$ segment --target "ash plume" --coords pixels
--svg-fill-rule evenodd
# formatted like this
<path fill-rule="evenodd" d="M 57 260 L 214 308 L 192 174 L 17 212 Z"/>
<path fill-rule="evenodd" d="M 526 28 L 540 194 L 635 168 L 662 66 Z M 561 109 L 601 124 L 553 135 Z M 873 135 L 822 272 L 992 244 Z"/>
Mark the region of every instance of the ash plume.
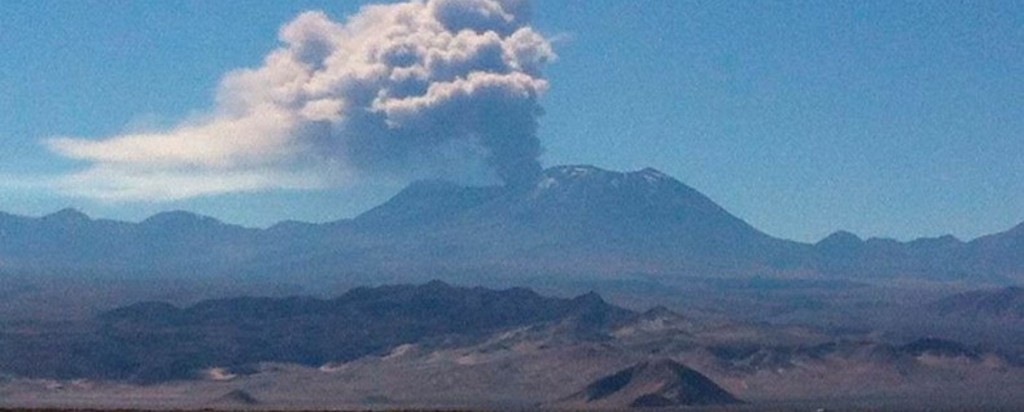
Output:
<path fill-rule="evenodd" d="M 542 75 L 543 66 L 555 57 L 548 40 L 529 26 L 529 3 L 515 0 L 427 0 L 365 7 L 341 23 L 319 11 L 305 12 L 281 28 L 279 35 L 282 45 L 268 54 L 260 67 L 235 70 L 221 78 L 213 110 L 160 132 L 126 134 L 97 139 L 63 137 L 47 140 L 50 149 L 63 156 L 88 162 L 86 167 L 59 180 L 60 187 L 71 194 L 114 200 L 169 200 L 212 194 L 280 188 L 314 188 L 344 185 L 367 179 L 409 180 L 418 178 L 499 179 L 512 186 L 533 180 L 540 171 L 537 120 L 542 111 L 537 99 L 549 86 Z"/>

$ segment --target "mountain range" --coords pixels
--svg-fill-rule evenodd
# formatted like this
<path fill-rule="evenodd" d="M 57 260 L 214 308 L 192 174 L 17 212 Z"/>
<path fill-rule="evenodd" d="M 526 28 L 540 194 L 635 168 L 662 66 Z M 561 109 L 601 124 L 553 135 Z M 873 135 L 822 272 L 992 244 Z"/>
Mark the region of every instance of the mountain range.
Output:
<path fill-rule="evenodd" d="M 651 168 L 623 174 L 589 166 L 560 166 L 547 169 L 534 185 L 522 187 L 467 187 L 443 181 L 415 182 L 386 202 L 354 218 L 319 224 L 286 221 L 265 229 L 245 228 L 187 212 L 164 212 L 137 223 L 92 218 L 70 208 L 37 219 L 0 213 L 0 270 L 28 272 L 68 272 L 200 275 L 239 274 L 268 277 L 313 274 L 337 276 L 358 273 L 386 273 L 433 278 L 451 273 L 487 273 L 499 276 L 570 274 L 606 276 L 634 273 L 712 277 L 777 276 L 857 278 L 917 278 L 1015 284 L 1024 278 L 1024 225 L 966 242 L 947 236 L 903 242 L 875 238 L 864 240 L 849 232 L 838 232 L 812 245 L 773 237 L 733 215 L 696 190 Z"/>
<path fill-rule="evenodd" d="M 47 323 L 13 322 L 0 327 L 0 408 L 158 409 L 194 410 L 212 408 L 293 410 L 423 410 L 513 409 L 583 410 L 750 403 L 754 410 L 795 401 L 800 407 L 777 407 L 781 410 L 848 406 L 853 402 L 886 400 L 881 409 L 942 410 L 1019 410 L 1024 364 L 1014 353 L 942 338 L 891 339 L 879 333 L 829 332 L 818 328 L 695 318 L 694 314 L 657 307 L 640 312 L 613 305 L 592 292 L 569 298 L 543 296 L 525 288 L 496 289 L 458 287 L 434 280 L 425 284 L 356 288 L 332 298 L 221 298 L 180 305 L 148 300 L 109 310 L 87 321 Z"/>

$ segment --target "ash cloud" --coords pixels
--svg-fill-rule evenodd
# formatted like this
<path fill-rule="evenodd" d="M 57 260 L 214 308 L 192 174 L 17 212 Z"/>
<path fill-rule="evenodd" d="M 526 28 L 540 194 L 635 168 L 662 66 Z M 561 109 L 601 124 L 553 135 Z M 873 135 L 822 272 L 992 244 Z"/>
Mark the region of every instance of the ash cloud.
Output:
<path fill-rule="evenodd" d="M 521 0 L 431 0 L 365 7 L 344 22 L 333 21 L 322 12 L 305 12 L 280 28 L 281 47 L 267 54 L 261 67 L 232 71 L 224 76 L 217 91 L 215 109 L 163 132 L 123 134 L 102 139 L 54 138 L 46 142 L 51 150 L 63 156 L 88 162 L 86 168 L 61 179 L 60 187 L 71 194 L 114 200 L 169 200 L 221 193 L 286 188 L 308 189 L 343 185 L 366 179 L 408 180 L 426 177 L 480 180 L 481 176 L 500 179 L 510 186 L 532 181 L 540 171 L 537 120 L 542 111 L 537 99 L 548 87 L 541 70 L 555 56 L 548 40 L 529 26 L 529 3 Z"/>

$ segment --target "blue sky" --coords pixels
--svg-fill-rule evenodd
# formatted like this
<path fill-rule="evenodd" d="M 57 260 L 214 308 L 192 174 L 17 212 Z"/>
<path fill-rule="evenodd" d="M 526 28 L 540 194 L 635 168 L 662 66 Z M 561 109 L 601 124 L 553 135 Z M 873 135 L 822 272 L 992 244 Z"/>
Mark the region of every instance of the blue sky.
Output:
<path fill-rule="evenodd" d="M 905 239 L 951 233 L 965 239 L 1005 229 L 1024 221 L 1024 40 L 1024 2 L 670 2 L 535 1 L 531 26 L 550 41 L 558 60 L 543 66 L 548 88 L 539 101 L 546 113 L 539 119 L 543 166 L 581 162 L 623 171 L 653 166 L 700 190 L 738 216 L 772 235 L 812 242 L 840 228 L 865 236 Z M 0 2 L 0 159 L 0 211 L 39 216 L 70 205 L 95 216 L 136 220 L 161 210 L 186 209 L 232 222 L 261 227 L 283 219 L 323 221 L 351 216 L 386 199 L 402 186 L 398 179 L 362 179 L 344 186 L 310 190 L 291 188 L 211 195 L 166 201 L 97 199 L 54 188 L 50 180 L 87 168 L 90 162 L 55 154 L 43 141 L 61 136 L 98 140 L 135 131 L 168 128 L 212 110 L 220 81 L 233 69 L 259 67 L 265 56 L 280 45 L 278 30 L 305 10 L 320 10 L 339 23 L 363 4 L 353 1 L 266 3 L 195 2 Z"/>

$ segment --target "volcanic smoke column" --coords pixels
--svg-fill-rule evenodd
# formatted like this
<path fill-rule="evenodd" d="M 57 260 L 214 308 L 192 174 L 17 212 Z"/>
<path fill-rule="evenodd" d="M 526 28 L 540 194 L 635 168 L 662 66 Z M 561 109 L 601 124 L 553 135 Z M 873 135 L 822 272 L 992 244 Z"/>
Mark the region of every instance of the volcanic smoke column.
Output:
<path fill-rule="evenodd" d="M 367 6 L 341 24 L 318 12 L 304 12 L 280 30 L 282 46 L 265 57 L 262 67 L 232 71 L 221 80 L 212 112 L 160 132 L 127 134 L 97 140 L 59 138 L 48 141 L 51 148 L 64 156 L 89 161 L 89 167 L 65 178 L 68 190 L 83 195 L 114 199 L 169 199 L 237 191 L 341 185 L 368 178 L 411 179 L 429 177 L 456 178 L 487 174 L 514 185 L 532 182 L 539 173 L 538 98 L 548 88 L 540 69 L 555 57 L 548 41 L 529 26 L 529 3 L 517 0 L 433 0 Z"/>

